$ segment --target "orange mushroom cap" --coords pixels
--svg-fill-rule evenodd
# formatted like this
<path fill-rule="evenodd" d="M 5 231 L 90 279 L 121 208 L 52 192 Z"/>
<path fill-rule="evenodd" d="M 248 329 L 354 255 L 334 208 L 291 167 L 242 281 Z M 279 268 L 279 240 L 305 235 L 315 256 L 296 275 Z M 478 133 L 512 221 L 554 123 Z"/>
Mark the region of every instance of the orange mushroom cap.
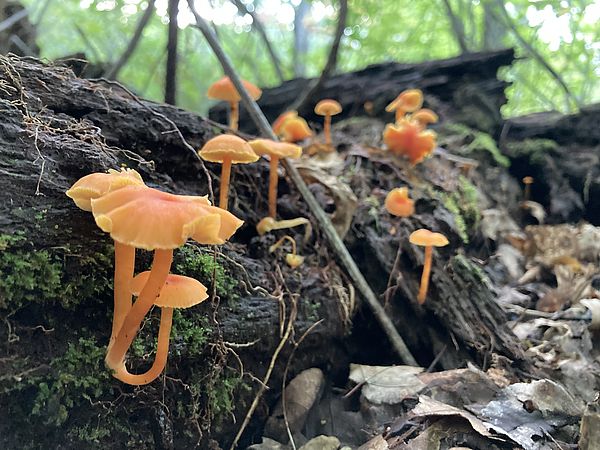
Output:
<path fill-rule="evenodd" d="M 402 120 L 397 125 L 391 124 L 386 125 L 383 135 L 383 139 L 389 150 L 396 154 L 407 156 L 413 165 L 421 162 L 433 151 L 436 145 L 436 139 L 437 135 L 432 131 L 423 131 L 418 124 L 412 123 L 407 120 Z"/>
<path fill-rule="evenodd" d="M 228 76 L 225 76 L 211 85 L 207 92 L 208 97 L 212 99 L 222 100 L 230 102 L 239 102 L 241 98 L 236 88 Z M 252 98 L 255 100 L 259 99 L 262 94 L 262 90 L 250 82 L 245 80 L 240 80 Z"/>
<path fill-rule="evenodd" d="M 416 245 L 423 246 L 431 246 L 440 247 L 445 246 L 449 244 L 449 242 L 445 235 L 425 229 L 419 229 L 411 233 L 409 237 L 409 242 Z"/>
<path fill-rule="evenodd" d="M 298 115 L 297 111 L 291 110 L 293 111 L 287 111 L 283 113 L 273 122 L 272 127 L 273 131 L 276 135 L 280 135 L 281 133 L 281 128 L 284 123 L 289 119 L 298 117 Z"/>
<path fill-rule="evenodd" d="M 304 262 L 304 257 L 296 254 L 291 253 L 287 253 L 285 257 L 285 260 L 288 265 L 289 266 L 293 269 L 294 269 L 299 266 Z"/>
<path fill-rule="evenodd" d="M 70 189 L 66 191 L 66 195 L 71 198 L 80 209 L 87 211 L 92 211 L 91 200 L 128 185 L 145 185 L 139 173 L 133 169 L 127 169 L 123 168 L 119 171 L 110 168 L 106 173 L 92 173 L 81 178 L 72 185 Z"/>
<path fill-rule="evenodd" d="M 423 101 L 423 94 L 421 90 L 417 89 L 410 89 L 404 91 L 397 96 L 391 103 L 386 106 L 385 110 L 388 112 L 394 111 L 398 108 L 400 108 L 404 111 L 409 112 L 413 112 L 421 108 Z"/>
<path fill-rule="evenodd" d="M 315 107 L 314 110 L 315 113 L 322 116 L 332 115 L 336 115 L 342 112 L 342 107 L 340 103 L 335 100 L 331 99 L 325 99 L 318 102 Z"/>
<path fill-rule="evenodd" d="M 200 303 L 208 298 L 207 289 L 202 283 L 193 278 L 173 274 L 169 274 L 166 281 L 154 303 L 156 306 L 172 308 L 188 308 Z M 150 271 L 144 271 L 133 278 L 130 288 L 132 294 L 138 296 L 146 284 L 150 275 Z"/>
<path fill-rule="evenodd" d="M 284 140 L 288 142 L 297 142 L 305 139 L 313 135 L 307 123 L 303 118 L 299 117 L 295 117 L 285 121 L 282 125 L 280 129 Z"/>
<path fill-rule="evenodd" d="M 426 108 L 422 108 L 415 112 L 411 116 L 411 120 L 415 121 L 424 127 L 429 124 L 438 123 L 439 117 L 435 112 L 430 109 Z"/>
<path fill-rule="evenodd" d="M 534 180 L 534 178 L 530 176 L 525 176 L 524 178 L 523 176 L 522 182 L 527 185 L 533 184 Z"/>
<path fill-rule="evenodd" d="M 202 244 L 223 244 L 244 223 L 227 211 L 210 205 L 206 197 L 174 195 L 143 186 L 127 186 L 92 200 L 92 211 L 97 224 L 103 231 L 108 232 L 115 241 L 147 250 L 177 248 L 184 244 L 187 239 L 191 238 Z"/>
<path fill-rule="evenodd" d="M 201 158 L 210 162 L 217 162 L 221 163 L 226 159 L 231 159 L 231 164 L 256 162 L 259 158 L 250 145 L 244 140 L 234 135 L 225 134 L 216 136 L 205 143 L 198 153 Z"/>
<path fill-rule="evenodd" d="M 414 201 L 408 197 L 408 188 L 403 187 L 401 188 L 396 188 L 391 190 L 386 197 L 385 202 L 385 208 L 390 214 L 401 217 L 408 217 L 414 213 Z"/>
<path fill-rule="evenodd" d="M 302 148 L 299 146 L 291 143 L 274 141 L 269 139 L 257 139 L 248 142 L 256 154 L 261 156 L 263 155 L 276 156 L 280 158 L 300 158 L 302 154 Z"/>

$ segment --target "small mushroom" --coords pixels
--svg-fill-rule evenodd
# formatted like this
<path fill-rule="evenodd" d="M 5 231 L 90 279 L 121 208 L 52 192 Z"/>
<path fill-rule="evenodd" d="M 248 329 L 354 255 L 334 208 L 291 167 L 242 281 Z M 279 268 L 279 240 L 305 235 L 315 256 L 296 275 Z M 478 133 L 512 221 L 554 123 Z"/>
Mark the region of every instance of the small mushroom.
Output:
<path fill-rule="evenodd" d="M 312 227 L 308 219 L 302 217 L 293 219 L 283 220 L 278 221 L 271 217 L 265 217 L 259 221 L 256 227 L 257 232 L 261 236 L 273 230 L 283 229 L 290 228 L 302 225 L 306 225 L 304 237 L 304 242 L 307 242 L 309 240 L 312 233 Z"/>
<path fill-rule="evenodd" d="M 426 108 L 422 108 L 410 115 L 410 119 L 419 124 L 423 128 L 430 124 L 437 123 L 439 119 L 439 117 L 435 112 L 430 109 Z"/>
<path fill-rule="evenodd" d="M 342 107 L 340 103 L 332 99 L 325 99 L 318 102 L 314 108 L 314 112 L 318 115 L 325 116 L 324 123 L 325 144 L 328 146 L 331 146 L 331 117 L 338 114 L 342 112 Z"/>
<path fill-rule="evenodd" d="M 419 304 L 423 304 L 425 301 L 428 289 L 430 275 L 432 262 L 432 251 L 433 247 L 440 247 L 448 245 L 449 243 L 448 239 L 441 233 L 432 232 L 426 229 L 420 229 L 413 232 L 409 237 L 409 242 L 416 245 L 425 247 L 425 253 L 424 266 L 422 274 L 420 287 L 417 299 Z"/>
<path fill-rule="evenodd" d="M 384 142 L 392 153 L 408 157 L 413 166 L 421 162 L 432 153 L 436 146 L 436 140 L 437 136 L 435 132 L 428 130 L 424 131 L 418 123 L 406 119 L 402 119 L 396 124 L 387 124 L 384 130 L 383 137 Z"/>
<path fill-rule="evenodd" d="M 234 131 L 238 129 L 239 111 L 239 102 L 241 98 L 237 90 L 229 77 L 225 76 L 210 86 L 207 93 L 208 98 L 226 101 L 230 104 L 230 128 Z M 252 98 L 255 100 L 259 99 L 262 94 L 262 90 L 253 84 L 243 79 L 242 83 Z"/>
<path fill-rule="evenodd" d="M 304 119 L 300 117 L 291 117 L 283 122 L 280 128 L 280 131 L 284 141 L 293 143 L 301 141 L 313 135 L 313 133 Z"/>
<path fill-rule="evenodd" d="M 408 197 L 408 188 L 403 187 L 401 188 L 395 188 L 390 191 L 386 197 L 384 205 L 387 211 L 394 216 L 403 217 L 410 217 L 414 212 L 414 201 Z"/>
<path fill-rule="evenodd" d="M 287 120 L 298 117 L 297 111 L 291 110 L 292 111 L 287 111 L 278 116 L 278 118 L 274 121 L 272 125 L 272 129 L 275 135 L 279 136 L 283 133 L 281 129 L 283 125 Z"/>
<path fill-rule="evenodd" d="M 200 149 L 198 153 L 201 158 L 207 161 L 221 163 L 222 167 L 219 202 L 219 207 L 227 211 L 229 184 L 232 164 L 257 162 L 259 156 L 253 151 L 251 146 L 244 140 L 236 136 L 226 134 L 217 136 L 211 139 Z"/>
<path fill-rule="evenodd" d="M 285 235 L 274 244 L 269 247 L 269 253 L 273 253 L 278 248 L 286 241 L 288 241 L 291 243 L 292 249 L 291 253 L 287 253 L 285 257 L 286 262 L 293 270 L 304 262 L 304 257 L 296 254 L 296 243 L 294 239 L 289 235 Z"/>
<path fill-rule="evenodd" d="M 258 156 L 268 155 L 270 159 L 269 194 L 268 195 L 269 216 L 276 219 L 278 176 L 278 168 L 280 158 L 299 158 L 302 154 L 302 148 L 294 144 L 278 142 L 267 139 L 257 139 L 249 142 L 249 144 Z"/>
<path fill-rule="evenodd" d="M 423 103 L 423 94 L 421 90 L 417 89 L 410 89 L 402 92 L 389 104 L 385 108 L 386 112 L 390 112 L 395 111 L 395 121 L 398 122 L 402 119 L 407 112 L 413 112 L 419 110 Z"/>
<path fill-rule="evenodd" d="M 179 275 L 169 274 L 158 296 L 154 302 L 155 306 L 161 307 L 161 317 L 158 336 L 156 355 L 151 368 L 143 374 L 129 374 L 124 364 L 115 370 L 115 377 L 123 382 L 132 385 L 145 385 L 156 379 L 163 371 L 167 361 L 173 313 L 173 308 L 188 308 L 200 303 L 208 298 L 207 289 L 204 285 L 195 279 Z M 139 296 L 150 276 L 150 271 L 145 271 L 133 278 L 130 288 L 133 295 Z"/>

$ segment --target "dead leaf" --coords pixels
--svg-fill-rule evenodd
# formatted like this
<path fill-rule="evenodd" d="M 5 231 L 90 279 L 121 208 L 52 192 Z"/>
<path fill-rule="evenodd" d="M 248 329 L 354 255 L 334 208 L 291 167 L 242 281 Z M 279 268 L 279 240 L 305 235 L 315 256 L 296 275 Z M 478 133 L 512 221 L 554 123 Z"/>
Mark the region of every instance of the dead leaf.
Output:
<path fill-rule="evenodd" d="M 393 405 L 399 403 L 407 396 L 414 395 L 426 386 L 417 376 L 419 373 L 423 372 L 424 368 L 409 366 L 371 366 L 355 364 L 351 364 L 349 379 L 357 383 L 364 383 L 362 390 L 362 394 L 366 400 L 376 405 L 386 404 Z"/>

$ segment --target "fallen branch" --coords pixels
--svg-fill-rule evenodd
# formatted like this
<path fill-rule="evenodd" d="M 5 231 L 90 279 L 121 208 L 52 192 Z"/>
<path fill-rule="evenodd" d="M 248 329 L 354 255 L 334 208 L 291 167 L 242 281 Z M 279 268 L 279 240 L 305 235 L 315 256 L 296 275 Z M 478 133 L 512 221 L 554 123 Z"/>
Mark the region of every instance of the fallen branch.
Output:
<path fill-rule="evenodd" d="M 366 300 L 374 315 L 388 337 L 395 351 L 406 364 L 417 366 L 416 361 L 374 293 L 363 276 L 343 242 L 335 230 L 328 216 L 323 210 L 295 167 L 283 158 L 282 163 L 289 177 L 302 196 L 319 225 L 332 249 L 337 255 L 352 281 Z M 277 140 L 266 118 L 254 100 L 250 97 L 228 57 L 223 50 L 211 28 L 197 12 L 192 0 L 187 0 L 196 20 L 196 25 L 204 35 L 223 67 L 224 71 L 230 78 L 240 94 L 243 103 L 262 134 L 273 140 Z"/>

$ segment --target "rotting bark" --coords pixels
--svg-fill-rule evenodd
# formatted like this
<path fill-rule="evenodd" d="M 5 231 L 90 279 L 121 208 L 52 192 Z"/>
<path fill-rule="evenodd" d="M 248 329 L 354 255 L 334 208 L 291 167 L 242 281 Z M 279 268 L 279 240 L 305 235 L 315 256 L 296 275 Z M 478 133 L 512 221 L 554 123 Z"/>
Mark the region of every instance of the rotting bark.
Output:
<path fill-rule="evenodd" d="M 513 49 L 482 53 L 474 53 L 450 59 L 413 64 L 389 63 L 376 64 L 355 72 L 333 75 L 326 80 L 317 97 L 298 113 L 310 122 L 321 123 L 322 119 L 313 112 L 314 105 L 322 98 L 334 98 L 342 104 L 343 112 L 335 117 L 337 121 L 347 117 L 369 115 L 365 109 L 365 102 L 372 102 L 370 115 L 391 120 L 392 115 L 384 111 L 386 105 L 404 89 L 420 87 L 431 102 L 428 106 L 434 108 L 444 120 L 451 120 L 490 132 L 496 131 L 501 124 L 500 106 L 505 103 L 504 90 L 508 83 L 497 79 L 496 74 L 499 67 L 509 65 L 514 57 Z M 310 80 L 298 78 L 287 81 L 280 86 L 263 90 L 263 94 L 258 103 L 270 122 L 274 121 L 296 98 Z M 226 121 L 227 105 L 219 104 L 210 110 L 210 117 L 221 122 Z M 255 132 L 256 128 L 249 119 L 248 113 L 242 109 L 240 119 L 244 131 Z"/>

